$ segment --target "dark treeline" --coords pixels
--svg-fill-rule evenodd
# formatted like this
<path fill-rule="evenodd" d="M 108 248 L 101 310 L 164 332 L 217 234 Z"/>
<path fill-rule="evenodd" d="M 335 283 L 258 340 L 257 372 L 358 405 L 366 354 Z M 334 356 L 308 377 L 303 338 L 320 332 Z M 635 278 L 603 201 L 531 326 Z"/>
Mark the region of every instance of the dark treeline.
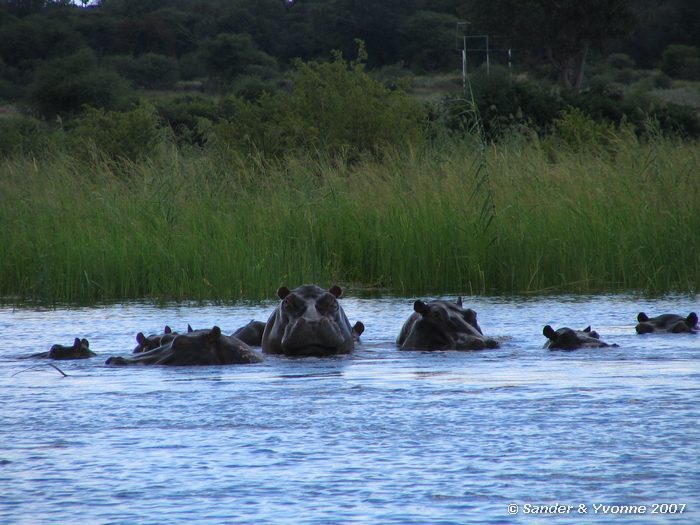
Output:
<path fill-rule="evenodd" d="M 160 117 L 175 127 L 185 124 L 193 135 L 194 120 L 202 117 L 214 122 L 240 112 L 240 103 L 260 101 L 262 95 L 292 89 L 289 73 L 303 63 L 333 60 L 335 50 L 350 61 L 361 55 L 363 66 L 388 89 L 405 88 L 412 75 L 460 74 L 462 44 L 467 41 L 469 62 L 476 88 L 473 96 L 490 137 L 516 122 L 545 131 L 567 107 L 576 107 L 592 118 L 613 123 L 641 122 L 651 108 L 662 129 L 676 129 L 691 137 L 700 133 L 696 114 L 640 97 L 639 92 L 671 87 L 672 79 L 700 80 L 700 23 L 695 0 L 362 0 L 116 0 L 88 1 L 7 0 L 0 2 L 0 104 L 12 104 L 28 115 L 50 121 L 83 113 L 86 106 L 107 111 L 132 111 L 141 89 L 167 91 L 190 97 L 186 102 L 155 102 Z M 428 109 L 429 118 L 440 119 L 452 129 L 474 125 L 465 106 L 436 105 Z M 473 35 L 490 35 L 490 78 L 483 74 L 486 55 L 481 41 Z M 211 102 L 211 95 L 235 96 L 239 101 L 232 105 Z M 459 94 L 459 80 L 451 87 Z M 637 81 L 639 89 L 628 88 Z"/>

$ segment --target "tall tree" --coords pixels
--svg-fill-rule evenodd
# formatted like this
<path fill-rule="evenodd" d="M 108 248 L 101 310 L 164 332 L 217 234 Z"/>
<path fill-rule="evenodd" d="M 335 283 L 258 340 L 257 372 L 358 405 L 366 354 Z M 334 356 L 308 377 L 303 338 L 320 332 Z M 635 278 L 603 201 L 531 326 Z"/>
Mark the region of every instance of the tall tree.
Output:
<path fill-rule="evenodd" d="M 491 33 L 501 33 L 510 36 L 522 50 L 542 50 L 552 65 L 557 68 L 561 85 L 568 89 L 580 90 L 584 75 L 584 68 L 587 57 L 592 48 L 602 48 L 610 39 L 629 32 L 634 26 L 635 19 L 630 0 L 470 0 L 470 18 Z"/>

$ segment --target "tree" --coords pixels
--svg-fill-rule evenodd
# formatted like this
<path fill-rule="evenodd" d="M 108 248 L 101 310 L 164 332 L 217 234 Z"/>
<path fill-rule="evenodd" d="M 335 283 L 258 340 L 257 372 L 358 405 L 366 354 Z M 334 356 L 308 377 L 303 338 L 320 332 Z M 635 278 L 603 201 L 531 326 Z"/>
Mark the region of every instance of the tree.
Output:
<path fill-rule="evenodd" d="M 632 9 L 631 0 L 471 0 L 470 15 L 491 34 L 504 33 L 514 39 L 523 51 L 541 49 L 549 61 L 558 70 L 561 87 L 579 91 L 582 84 L 586 59 L 592 48 L 601 48 L 611 39 L 629 32 L 634 26 L 635 19 Z"/>

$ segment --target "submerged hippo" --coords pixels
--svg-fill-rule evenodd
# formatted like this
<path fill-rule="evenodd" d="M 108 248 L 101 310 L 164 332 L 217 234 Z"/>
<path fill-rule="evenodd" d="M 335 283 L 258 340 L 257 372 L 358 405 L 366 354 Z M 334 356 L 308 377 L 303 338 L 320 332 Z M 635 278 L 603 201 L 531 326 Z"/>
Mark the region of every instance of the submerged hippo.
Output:
<path fill-rule="evenodd" d="M 582 330 L 576 330 L 565 327 L 560 328 L 555 331 L 550 325 L 546 325 L 543 329 L 543 334 L 548 340 L 545 344 L 544 348 L 565 350 L 572 350 L 582 348 L 618 347 L 617 344 L 609 344 L 601 340 L 599 334 L 589 326 Z"/>
<path fill-rule="evenodd" d="M 65 360 L 84 359 L 96 356 L 96 354 L 89 349 L 89 341 L 86 339 L 75 338 L 72 346 L 67 346 L 56 344 L 53 345 L 48 352 L 44 352 L 33 355 L 29 357 L 40 358 L 47 358 L 57 360 Z"/>
<path fill-rule="evenodd" d="M 356 338 L 345 314 L 337 300 L 342 294 L 342 290 L 338 285 L 326 290 L 314 285 L 303 285 L 291 291 L 285 287 L 278 288 L 277 294 L 281 301 L 266 323 L 262 341 L 262 352 L 272 354 L 283 354 L 291 356 L 325 356 L 350 353 L 353 349 Z"/>
<path fill-rule="evenodd" d="M 178 334 L 172 331 L 170 327 L 166 325 L 162 334 L 152 334 L 146 337 L 143 332 L 139 332 L 136 336 L 137 345 L 134 349 L 132 353 L 136 354 L 152 350 L 170 342 Z"/>
<path fill-rule="evenodd" d="M 364 331 L 365 330 L 365 326 L 364 325 L 361 321 L 357 321 L 352 327 L 352 336 L 353 338 L 356 343 L 360 343 L 360 337 Z"/>
<path fill-rule="evenodd" d="M 494 339 L 485 337 L 477 321 L 477 314 L 473 309 L 463 308 L 461 298 L 457 302 L 438 300 L 426 302 L 420 300 L 414 301 L 414 311 L 404 324 L 395 343 L 403 349 L 440 350 L 452 349 L 461 350 L 472 349 L 497 348 L 500 344 Z"/>
<path fill-rule="evenodd" d="M 242 341 L 250 346 L 261 346 L 265 323 L 260 321 L 251 320 L 249 323 L 235 331 L 232 336 Z"/>
<path fill-rule="evenodd" d="M 143 364 L 193 366 L 202 365 L 248 364 L 261 362 L 262 358 L 243 342 L 233 337 L 223 335 L 219 327 L 215 325 L 212 329 L 196 330 L 175 336 L 172 340 L 157 348 L 128 357 L 111 357 L 107 359 L 106 364 L 113 365 Z"/>
<path fill-rule="evenodd" d="M 637 317 L 638 323 L 635 328 L 638 334 L 655 333 L 695 333 L 697 329 L 698 317 L 696 313 L 692 312 L 685 318 L 680 315 L 672 314 L 663 314 L 655 317 L 649 318 L 644 312 L 640 312 Z"/>

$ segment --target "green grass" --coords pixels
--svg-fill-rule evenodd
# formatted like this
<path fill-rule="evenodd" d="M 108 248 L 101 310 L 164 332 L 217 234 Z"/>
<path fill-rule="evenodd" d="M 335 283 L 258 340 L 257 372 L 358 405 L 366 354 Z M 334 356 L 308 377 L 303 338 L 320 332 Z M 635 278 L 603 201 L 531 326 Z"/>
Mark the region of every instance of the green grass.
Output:
<path fill-rule="evenodd" d="M 46 160 L 18 159 L 2 161 L 0 173 L 0 297 L 24 300 L 83 302 L 137 298 L 226 300 L 271 297 L 279 285 L 295 286 L 308 282 L 379 288 L 399 293 L 518 293 L 622 291 L 697 291 L 700 277 L 700 155 L 698 145 L 662 139 L 643 145 L 632 137 L 620 136 L 614 151 L 576 151 L 550 144 L 512 142 L 484 149 L 477 144 L 444 142 L 426 150 L 395 151 L 378 160 L 346 162 L 327 158 L 293 158 L 277 163 L 212 153 L 184 153 L 165 147 L 150 160 L 130 165 L 101 161 L 86 164 L 60 154 Z"/>

